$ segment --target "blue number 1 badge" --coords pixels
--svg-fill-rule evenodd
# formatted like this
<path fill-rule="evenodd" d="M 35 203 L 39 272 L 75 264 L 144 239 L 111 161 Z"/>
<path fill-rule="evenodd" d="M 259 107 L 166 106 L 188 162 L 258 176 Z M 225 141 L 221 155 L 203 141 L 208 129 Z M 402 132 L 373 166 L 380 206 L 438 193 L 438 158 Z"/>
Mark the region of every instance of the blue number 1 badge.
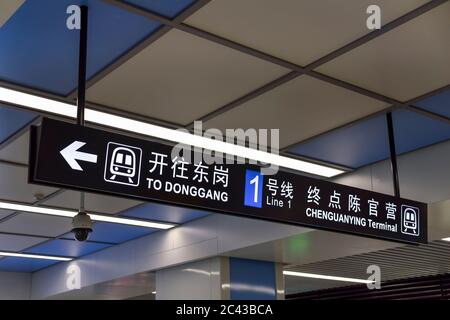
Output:
<path fill-rule="evenodd" d="M 263 179 L 263 175 L 259 171 L 251 170 L 247 169 L 245 179 L 245 188 L 244 205 L 247 206 L 262 208 L 262 201 Z"/>

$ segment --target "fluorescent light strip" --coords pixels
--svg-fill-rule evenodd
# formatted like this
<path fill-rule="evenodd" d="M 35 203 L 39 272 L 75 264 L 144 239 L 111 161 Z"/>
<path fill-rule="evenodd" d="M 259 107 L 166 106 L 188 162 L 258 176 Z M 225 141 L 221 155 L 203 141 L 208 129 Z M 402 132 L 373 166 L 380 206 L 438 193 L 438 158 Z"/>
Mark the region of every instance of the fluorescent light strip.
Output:
<path fill-rule="evenodd" d="M 441 239 L 441 240 L 450 242 L 450 237 L 448 237 Z"/>
<path fill-rule="evenodd" d="M 18 253 L 6 252 L 0 251 L 0 256 L 11 257 L 29 258 L 36 259 L 52 260 L 59 261 L 70 261 L 74 259 L 72 258 L 67 257 L 51 256 L 46 255 L 28 254 Z"/>
<path fill-rule="evenodd" d="M 89 214 L 92 220 L 97 221 L 103 222 L 107 222 L 121 224 L 151 228 L 164 229 L 169 229 L 174 227 L 174 225 L 173 224 L 169 224 L 147 221 L 131 219 L 120 217 L 113 217 L 94 214 Z"/>
<path fill-rule="evenodd" d="M 289 271 L 283 271 L 284 275 L 300 277 L 312 278 L 319 279 L 330 280 L 339 281 L 350 282 L 359 283 L 370 284 L 374 283 L 374 281 L 363 279 L 349 278 L 343 277 L 331 276 L 315 274 L 299 272 Z"/>
<path fill-rule="evenodd" d="M 33 109 L 45 111 L 51 113 L 69 117 L 74 118 L 76 117 L 77 111 L 76 106 L 69 104 L 46 98 L 43 98 L 38 96 L 0 87 L 0 100 L 6 102 L 27 107 Z"/>
<path fill-rule="evenodd" d="M 87 108 L 85 111 L 85 117 L 86 121 L 127 131 L 175 142 L 220 152 L 231 155 L 246 158 L 287 168 L 326 177 L 333 177 L 346 171 L 334 168 L 305 161 L 266 152 L 196 135 L 190 133 L 151 124 Z M 33 109 L 69 117 L 76 118 L 76 106 L 37 96 L 13 90 L 0 87 L 0 101 L 23 106 Z"/>
<path fill-rule="evenodd" d="M 78 213 L 76 211 L 59 209 L 56 209 L 41 207 L 13 203 L 5 202 L 0 202 L 0 209 L 10 210 L 15 211 L 19 211 L 33 213 L 65 217 L 72 218 Z"/>
<path fill-rule="evenodd" d="M 49 215 L 66 217 L 71 218 L 75 216 L 78 212 L 73 210 L 69 210 L 57 209 L 27 205 L 5 202 L 0 202 L 0 209 L 18 211 L 41 214 Z M 92 220 L 97 221 L 128 225 L 144 227 L 148 228 L 165 229 L 169 229 L 174 227 L 174 224 L 155 222 L 150 221 L 138 220 L 128 218 L 109 216 L 94 214 L 89 214 Z"/>

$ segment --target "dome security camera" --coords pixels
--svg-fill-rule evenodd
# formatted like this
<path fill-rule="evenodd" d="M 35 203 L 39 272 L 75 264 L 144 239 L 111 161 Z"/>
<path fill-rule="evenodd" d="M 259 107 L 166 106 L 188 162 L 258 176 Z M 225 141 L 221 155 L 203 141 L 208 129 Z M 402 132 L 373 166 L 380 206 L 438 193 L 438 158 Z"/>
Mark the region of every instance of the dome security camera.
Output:
<path fill-rule="evenodd" d="M 72 224 L 72 228 L 71 232 L 73 232 L 76 240 L 81 242 L 87 240 L 89 236 L 90 232 L 92 232 L 92 221 L 90 217 L 86 212 L 82 211 L 80 211 L 77 215 L 73 217 Z"/>

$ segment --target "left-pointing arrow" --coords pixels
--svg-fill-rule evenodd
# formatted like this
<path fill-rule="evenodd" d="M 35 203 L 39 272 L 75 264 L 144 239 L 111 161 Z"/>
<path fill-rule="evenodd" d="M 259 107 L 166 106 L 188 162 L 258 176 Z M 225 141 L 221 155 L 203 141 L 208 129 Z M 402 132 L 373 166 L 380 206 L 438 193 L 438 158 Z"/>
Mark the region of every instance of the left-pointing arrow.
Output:
<path fill-rule="evenodd" d="M 97 163 L 97 155 L 78 151 L 80 148 L 86 144 L 85 142 L 75 141 L 69 145 L 62 150 L 60 152 L 63 157 L 72 169 L 80 171 L 84 171 L 83 170 L 76 160 L 89 162 L 93 163 Z"/>

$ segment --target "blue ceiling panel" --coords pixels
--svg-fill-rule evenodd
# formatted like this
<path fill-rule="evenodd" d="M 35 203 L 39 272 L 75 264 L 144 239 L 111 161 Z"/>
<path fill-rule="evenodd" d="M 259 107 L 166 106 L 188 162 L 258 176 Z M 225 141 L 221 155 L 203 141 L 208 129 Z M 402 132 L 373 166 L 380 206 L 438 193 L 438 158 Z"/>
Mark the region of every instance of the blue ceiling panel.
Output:
<path fill-rule="evenodd" d="M 180 224 L 209 215 L 209 213 L 205 211 L 189 209 L 190 208 L 158 204 L 159 203 L 147 203 L 127 210 L 122 213 L 121 216 L 125 216 L 144 219 L 149 220 L 153 220 L 162 221 Z"/>
<path fill-rule="evenodd" d="M 136 238 L 161 230 L 159 229 L 148 228 L 142 227 L 133 226 L 104 222 L 96 222 L 93 226 L 93 230 L 88 239 L 88 240 L 92 241 L 96 241 L 114 243 L 120 243 Z M 63 238 L 74 239 L 73 233 L 69 233 L 65 235 L 64 234 Z"/>
<path fill-rule="evenodd" d="M 12 257 L 8 257 L 0 259 L 0 271 L 15 272 L 33 272 L 43 268 L 45 268 L 60 262 L 60 261 L 49 260 L 37 259 L 26 258 Z"/>
<path fill-rule="evenodd" d="M 304 143 L 300 143 L 289 150 L 290 153 L 312 158 L 353 168 L 357 168 L 365 165 L 374 162 L 387 158 L 389 155 L 388 141 L 385 116 L 380 116 L 364 121 L 356 123 L 350 126 L 334 130 L 330 132 L 312 139 Z"/>
<path fill-rule="evenodd" d="M 290 153 L 341 165 L 353 168 L 356 168 L 389 158 L 389 148 L 386 121 L 386 117 L 383 115 L 374 118 L 358 122 L 350 126 L 334 130 L 293 147 L 289 151 Z M 413 112 L 404 109 L 400 109 L 393 112 L 394 136 L 395 134 L 396 150 L 398 155 L 408 152 L 450 139 L 450 125 L 444 122 Z"/>
<path fill-rule="evenodd" d="M 158 14 L 171 18 L 173 18 L 189 6 L 195 1 L 193 0 L 127 0 L 123 1 L 140 7 Z"/>
<path fill-rule="evenodd" d="M 415 103 L 415 105 L 424 109 L 447 117 L 450 118 L 450 90 L 448 90 L 444 92 L 433 96 Z"/>
<path fill-rule="evenodd" d="M 17 131 L 22 128 L 36 117 L 36 114 L 29 112 L 16 109 L 0 105 L 0 143 L 6 139 Z"/>
<path fill-rule="evenodd" d="M 395 141 L 397 154 L 400 154 L 411 151 L 436 143 L 450 139 L 450 125 L 444 122 L 413 112 L 401 109 L 394 112 L 393 114 Z"/>
<path fill-rule="evenodd" d="M 87 242 L 80 242 L 72 240 L 56 239 L 47 242 L 36 246 L 26 251 L 28 253 L 63 256 L 78 257 L 83 256 L 108 247 L 112 245 L 107 244 Z"/>
<path fill-rule="evenodd" d="M 68 6 L 75 4 L 80 5 L 85 4 L 89 6 L 88 54 L 87 73 L 89 78 L 105 67 L 156 30 L 161 25 L 144 17 L 133 14 L 99 0 L 27 0 L 7 22 L 0 30 L 0 79 L 40 89 L 58 94 L 66 95 L 77 87 L 78 53 L 79 30 L 68 30 L 66 23 L 68 16 L 66 12 Z"/>

